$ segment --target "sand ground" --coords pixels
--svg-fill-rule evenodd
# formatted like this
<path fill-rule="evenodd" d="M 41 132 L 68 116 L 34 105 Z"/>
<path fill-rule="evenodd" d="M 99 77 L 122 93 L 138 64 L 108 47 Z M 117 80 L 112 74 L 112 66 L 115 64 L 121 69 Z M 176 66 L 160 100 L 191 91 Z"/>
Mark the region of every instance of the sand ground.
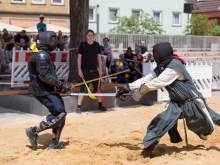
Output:
<path fill-rule="evenodd" d="M 184 132 L 182 120 L 179 120 L 178 129 L 184 141 L 177 144 L 170 143 L 167 133 L 162 137 L 153 154 L 153 158 L 139 159 L 139 155 L 143 147 L 142 140 L 145 135 L 147 126 L 153 118 L 164 109 L 165 103 L 161 103 L 151 106 L 132 106 L 128 107 L 111 109 L 109 112 L 103 113 L 96 111 L 84 113 L 80 116 L 73 113 L 68 114 L 66 125 L 62 133 L 61 140 L 67 149 L 57 150 L 46 150 L 51 140 L 51 130 L 40 133 L 38 141 L 39 145 L 38 150 L 32 150 L 24 131 L 25 127 L 34 126 L 43 118 L 35 115 L 20 115 L 20 117 L 10 117 L 7 112 L 0 114 L 4 116 L 0 120 L 0 164 L 33 165 L 44 165 L 48 164 L 67 165 L 139 165 L 143 164 L 156 165 L 162 164 L 177 165 L 204 165 L 208 164 L 213 165 L 220 165 L 220 127 L 216 126 L 212 135 L 208 137 L 207 141 L 200 140 L 195 134 L 188 130 L 188 138 L 189 144 L 187 147 L 184 140 Z M 207 99 L 208 105 L 220 114 L 220 98 L 217 94 L 215 97 Z M 15 121 L 7 124 L 11 120 Z"/>

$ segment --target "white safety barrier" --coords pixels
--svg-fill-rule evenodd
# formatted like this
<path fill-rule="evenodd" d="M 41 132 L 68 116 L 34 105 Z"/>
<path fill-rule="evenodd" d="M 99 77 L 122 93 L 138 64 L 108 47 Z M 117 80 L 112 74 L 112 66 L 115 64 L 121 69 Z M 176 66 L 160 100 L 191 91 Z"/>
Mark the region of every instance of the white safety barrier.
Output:
<path fill-rule="evenodd" d="M 208 58 L 210 59 L 203 58 L 195 63 L 193 64 L 198 65 L 208 65 L 212 66 L 212 89 L 220 89 L 220 66 L 219 68 L 220 64 L 220 58 L 212 57 L 214 58 Z"/>
<path fill-rule="evenodd" d="M 142 65 L 142 71 L 143 75 L 147 75 L 148 74 L 154 70 L 155 67 L 156 69 L 157 64 L 154 62 L 143 62 Z"/>
<path fill-rule="evenodd" d="M 197 90 L 201 92 L 205 98 L 210 97 L 211 97 L 212 83 L 212 66 L 204 65 L 195 65 L 191 64 L 193 65 L 187 65 L 186 68 L 193 80 L 193 81 L 197 88 Z M 157 90 L 157 101 L 165 101 L 169 100 L 169 95 L 166 89 L 164 88 L 162 88 Z M 143 61 L 143 74 L 146 75 L 152 70 L 156 67 L 156 63 L 144 63 Z M 148 71 L 145 71 L 145 69 L 148 69 Z"/>
<path fill-rule="evenodd" d="M 212 89 L 220 89 L 220 62 L 218 61 L 212 61 L 214 62 L 209 62 L 209 65 L 212 65 L 213 69 L 212 72 L 213 70 L 212 77 Z"/>
<path fill-rule="evenodd" d="M 31 51 L 15 50 L 14 48 L 13 53 L 13 58 L 11 74 L 11 87 L 24 87 L 28 86 L 29 82 L 30 82 L 30 78 L 28 70 L 28 61 L 32 53 Z M 56 68 L 56 72 L 58 77 L 60 81 L 64 81 L 67 80 L 69 72 L 69 67 L 68 63 L 69 59 L 69 52 L 61 51 L 56 51 L 52 52 L 52 59 L 54 62 Z"/>

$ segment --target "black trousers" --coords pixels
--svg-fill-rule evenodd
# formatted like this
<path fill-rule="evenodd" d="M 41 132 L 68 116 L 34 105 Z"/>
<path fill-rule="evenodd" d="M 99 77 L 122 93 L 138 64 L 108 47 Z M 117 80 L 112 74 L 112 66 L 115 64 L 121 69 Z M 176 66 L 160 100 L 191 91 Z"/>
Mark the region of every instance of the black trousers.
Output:
<path fill-rule="evenodd" d="M 63 99 L 62 98 L 59 94 L 48 94 L 50 95 L 42 96 L 35 96 L 35 98 L 45 106 L 46 106 L 51 114 L 47 115 L 47 121 L 51 121 L 53 119 L 61 113 L 63 112 L 66 113 Z"/>
<path fill-rule="evenodd" d="M 85 81 L 91 80 L 94 79 L 99 78 L 99 74 L 97 69 L 93 70 L 86 69 L 81 71 L 83 72 L 83 77 Z M 99 80 L 91 82 L 93 85 L 93 90 L 94 88 L 93 92 L 97 92 L 98 88 L 98 86 Z M 86 93 L 88 92 L 85 85 L 81 85 L 80 88 L 80 92 L 82 93 Z M 89 86 L 88 82 L 87 85 Z"/>

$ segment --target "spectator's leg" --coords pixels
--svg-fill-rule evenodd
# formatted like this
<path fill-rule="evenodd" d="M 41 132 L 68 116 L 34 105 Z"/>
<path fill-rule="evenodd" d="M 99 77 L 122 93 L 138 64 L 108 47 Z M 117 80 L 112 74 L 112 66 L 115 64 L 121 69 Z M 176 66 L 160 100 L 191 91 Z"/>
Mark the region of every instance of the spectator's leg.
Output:
<path fill-rule="evenodd" d="M 84 96 L 80 95 L 79 97 L 78 95 L 78 99 L 77 104 L 78 102 L 76 113 L 81 114 L 82 113 L 81 110 L 81 106 Z M 89 71 L 88 70 L 84 70 L 82 71 L 83 73 L 83 77 L 85 81 L 86 81 L 90 80 L 90 76 L 91 76 Z M 80 88 L 80 93 L 87 93 L 88 92 L 85 86 L 86 85 L 81 85 Z"/>
<path fill-rule="evenodd" d="M 98 109 L 103 111 L 107 111 L 106 106 L 105 108 L 102 104 L 102 98 L 101 97 L 97 97 L 98 103 Z M 99 87 L 99 81 L 98 80 L 93 82 L 92 81 L 94 92 L 96 93 L 98 90 L 98 88 L 101 88 L 101 82 Z M 99 78 L 99 74 L 98 71 L 93 72 L 91 73 L 92 77 L 90 78 L 94 79 Z"/>

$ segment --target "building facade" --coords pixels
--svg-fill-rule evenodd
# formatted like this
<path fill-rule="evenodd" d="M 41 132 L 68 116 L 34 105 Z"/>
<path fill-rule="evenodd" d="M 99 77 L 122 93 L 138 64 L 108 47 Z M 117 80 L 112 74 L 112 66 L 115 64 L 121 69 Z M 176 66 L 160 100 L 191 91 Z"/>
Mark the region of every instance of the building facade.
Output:
<path fill-rule="evenodd" d="M 116 16 L 133 16 L 137 18 L 140 11 L 142 10 L 146 13 L 150 14 L 154 19 L 161 27 L 162 29 L 166 31 L 164 34 L 177 35 L 182 35 L 185 28 L 188 22 L 188 14 L 183 13 L 183 9 L 184 3 L 188 2 L 188 0 L 169 0 L 165 1 L 159 0 L 89 0 L 90 5 L 89 14 L 89 28 L 94 30 L 96 32 L 103 33 L 107 33 L 112 28 L 119 25 Z M 49 24 L 48 23 L 60 26 L 69 28 L 70 24 L 69 17 L 69 0 L 0 0 L 0 22 L 6 23 L 18 26 L 25 28 L 31 27 L 35 25 L 39 22 L 39 15 L 42 14 L 45 16 L 45 23 Z"/>
<path fill-rule="evenodd" d="M 117 21 L 116 16 L 125 16 L 129 17 L 132 16 L 137 17 L 138 13 L 142 10 L 146 13 L 150 14 L 158 24 L 160 24 L 161 28 L 166 31 L 164 34 L 179 35 L 183 34 L 184 29 L 188 22 L 188 15 L 183 12 L 184 3 L 190 2 L 186 0 L 165 0 L 167 1 L 159 0 L 103 0 L 90 0 L 89 21 L 89 27 L 97 32 L 97 23 L 99 27 L 98 28 L 100 33 L 106 33 L 112 28 L 119 25 Z M 99 21 L 97 21 L 97 14 L 99 14 Z"/>
<path fill-rule="evenodd" d="M 10 24 L 24 28 L 26 28 L 34 26 L 39 22 L 39 15 L 44 14 L 45 18 L 44 22 L 48 24 L 52 24 L 68 28 L 69 26 L 69 0 L 0 0 L 0 22 Z"/>

